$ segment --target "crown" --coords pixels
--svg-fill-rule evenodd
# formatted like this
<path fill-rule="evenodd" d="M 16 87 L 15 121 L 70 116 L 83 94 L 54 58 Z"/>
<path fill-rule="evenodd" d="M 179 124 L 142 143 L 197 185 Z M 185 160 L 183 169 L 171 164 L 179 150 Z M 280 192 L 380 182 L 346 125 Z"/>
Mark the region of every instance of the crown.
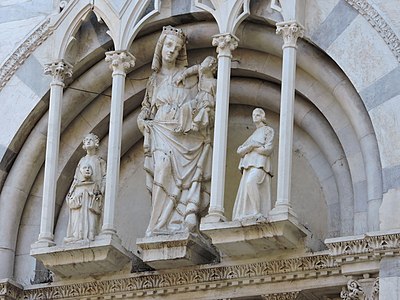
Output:
<path fill-rule="evenodd" d="M 174 35 L 178 37 L 184 41 L 186 41 L 186 36 L 182 29 L 176 28 L 169 25 L 163 27 L 163 33 L 167 35 Z"/>

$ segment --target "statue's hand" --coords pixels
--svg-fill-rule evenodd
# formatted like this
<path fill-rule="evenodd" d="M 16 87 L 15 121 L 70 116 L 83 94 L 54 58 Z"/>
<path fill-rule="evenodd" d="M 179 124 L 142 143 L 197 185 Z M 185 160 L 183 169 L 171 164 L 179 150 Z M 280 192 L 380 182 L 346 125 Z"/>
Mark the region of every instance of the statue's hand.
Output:
<path fill-rule="evenodd" d="M 175 80 L 175 85 L 178 86 L 179 86 L 180 83 L 182 83 L 182 85 L 185 85 L 185 81 L 184 83 L 185 77 L 181 75 L 179 77 L 178 75 L 176 82 Z"/>
<path fill-rule="evenodd" d="M 149 111 L 146 109 L 145 109 L 141 111 L 137 119 L 137 122 L 139 130 L 144 134 L 146 129 L 146 132 L 149 132 L 149 130 L 145 120 L 148 116 L 149 115 Z"/>

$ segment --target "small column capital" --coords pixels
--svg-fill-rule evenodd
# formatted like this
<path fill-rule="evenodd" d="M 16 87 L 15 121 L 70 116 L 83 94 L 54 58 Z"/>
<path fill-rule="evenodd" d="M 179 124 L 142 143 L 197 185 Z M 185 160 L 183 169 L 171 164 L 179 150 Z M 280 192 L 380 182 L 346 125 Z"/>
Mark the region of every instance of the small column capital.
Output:
<path fill-rule="evenodd" d="M 218 56 L 219 57 L 227 57 L 231 58 L 232 57 L 231 52 L 237 48 L 239 40 L 237 37 L 232 34 L 228 33 L 223 34 L 213 35 L 212 45 L 217 47 L 216 52 L 217 50 Z"/>
<path fill-rule="evenodd" d="M 281 22 L 276 24 L 277 28 L 276 30 L 276 34 L 281 34 L 283 38 L 284 42 L 283 46 L 282 47 L 283 49 L 288 47 L 297 48 L 297 39 L 303 37 L 304 33 L 304 29 L 302 25 L 301 25 L 295 21 L 289 21 L 287 22 Z"/>
<path fill-rule="evenodd" d="M 126 71 L 130 68 L 134 67 L 135 65 L 136 58 L 129 52 L 125 50 L 120 50 L 116 51 L 110 51 L 105 53 L 106 55 L 105 61 L 109 63 L 110 63 L 110 68 L 113 72 L 113 75 L 126 75 Z"/>
<path fill-rule="evenodd" d="M 72 65 L 71 65 L 63 60 L 59 60 L 54 62 L 46 64 L 44 68 L 44 73 L 47 75 L 51 75 L 53 78 L 51 85 L 57 85 L 64 86 L 64 82 L 65 78 L 73 76 L 72 75 Z"/>

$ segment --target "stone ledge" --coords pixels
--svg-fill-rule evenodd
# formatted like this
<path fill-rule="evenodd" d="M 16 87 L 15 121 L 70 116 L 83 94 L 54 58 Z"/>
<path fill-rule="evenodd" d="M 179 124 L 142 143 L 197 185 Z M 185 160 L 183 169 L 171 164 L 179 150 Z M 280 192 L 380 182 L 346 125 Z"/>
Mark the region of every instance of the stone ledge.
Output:
<path fill-rule="evenodd" d="M 142 260 L 148 265 L 155 269 L 167 269 L 184 267 L 210 263 L 219 259 L 218 253 L 207 239 L 201 235 L 188 233 L 178 233 L 180 234 L 168 235 L 162 235 L 137 239 L 137 245 L 140 249 Z"/>
<path fill-rule="evenodd" d="M 68 277 L 73 276 L 77 277 L 91 275 L 98 275 L 121 270 L 124 266 L 130 262 L 134 255 L 125 249 L 117 238 L 113 236 L 100 236 L 94 241 L 80 243 L 68 244 L 61 246 L 45 247 L 37 248 L 33 245 L 31 249 L 30 255 L 41 261 L 49 270 L 62 277 Z"/>
<path fill-rule="evenodd" d="M 272 220 L 262 217 L 249 219 L 242 221 L 237 221 L 213 223 L 203 223 L 199 226 L 201 231 L 212 239 L 212 243 L 222 252 L 228 256 L 239 256 L 254 257 L 266 251 L 298 248 L 304 245 L 304 239 L 309 233 L 306 229 L 291 218 L 284 218 L 280 217 Z"/>

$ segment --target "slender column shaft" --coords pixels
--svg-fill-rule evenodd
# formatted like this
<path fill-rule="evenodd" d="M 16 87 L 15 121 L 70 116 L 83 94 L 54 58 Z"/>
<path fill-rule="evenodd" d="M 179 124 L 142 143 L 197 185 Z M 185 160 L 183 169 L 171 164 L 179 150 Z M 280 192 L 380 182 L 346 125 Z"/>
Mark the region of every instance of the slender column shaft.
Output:
<path fill-rule="evenodd" d="M 238 39 L 232 35 L 228 34 L 214 36 L 213 45 L 217 46 L 218 58 L 218 71 L 217 80 L 216 103 L 213 150 L 213 161 L 211 185 L 211 195 L 209 212 L 203 222 L 216 222 L 225 221 L 224 212 L 224 192 L 225 182 L 226 160 L 228 125 L 229 99 L 230 89 L 231 59 L 231 51 L 237 48 Z"/>
<path fill-rule="evenodd" d="M 295 84 L 296 62 L 296 47 L 297 38 L 302 36 L 302 28 L 295 22 L 277 23 L 277 33 L 283 35 L 284 42 L 283 49 L 282 83 L 281 88 L 280 128 L 279 133 L 278 171 L 277 186 L 277 197 L 276 208 L 281 208 L 288 209 L 291 207 L 290 200 L 291 184 L 292 162 L 293 129 L 294 109 Z"/>
<path fill-rule="evenodd" d="M 121 142 L 123 115 L 123 108 L 126 70 L 134 65 L 134 57 L 126 51 L 112 51 L 106 53 L 106 61 L 111 63 L 109 67 L 113 70 L 112 77 L 112 91 L 110 117 L 109 134 L 107 165 L 107 174 L 103 221 L 102 234 L 116 234 L 115 223 L 114 225 L 115 211 L 115 204 L 118 194 L 121 146 Z"/>
<path fill-rule="evenodd" d="M 55 205 L 57 177 L 57 171 L 59 148 L 61 117 L 61 103 L 63 94 L 64 82 L 64 77 L 72 75 L 71 66 L 62 61 L 60 61 L 46 65 L 45 74 L 49 74 L 53 76 L 53 79 L 51 83 L 49 107 L 48 128 L 46 150 L 44 179 L 43 200 L 42 206 L 40 232 L 38 240 L 39 243 L 44 243 L 48 246 L 54 245 L 53 237 Z"/>

